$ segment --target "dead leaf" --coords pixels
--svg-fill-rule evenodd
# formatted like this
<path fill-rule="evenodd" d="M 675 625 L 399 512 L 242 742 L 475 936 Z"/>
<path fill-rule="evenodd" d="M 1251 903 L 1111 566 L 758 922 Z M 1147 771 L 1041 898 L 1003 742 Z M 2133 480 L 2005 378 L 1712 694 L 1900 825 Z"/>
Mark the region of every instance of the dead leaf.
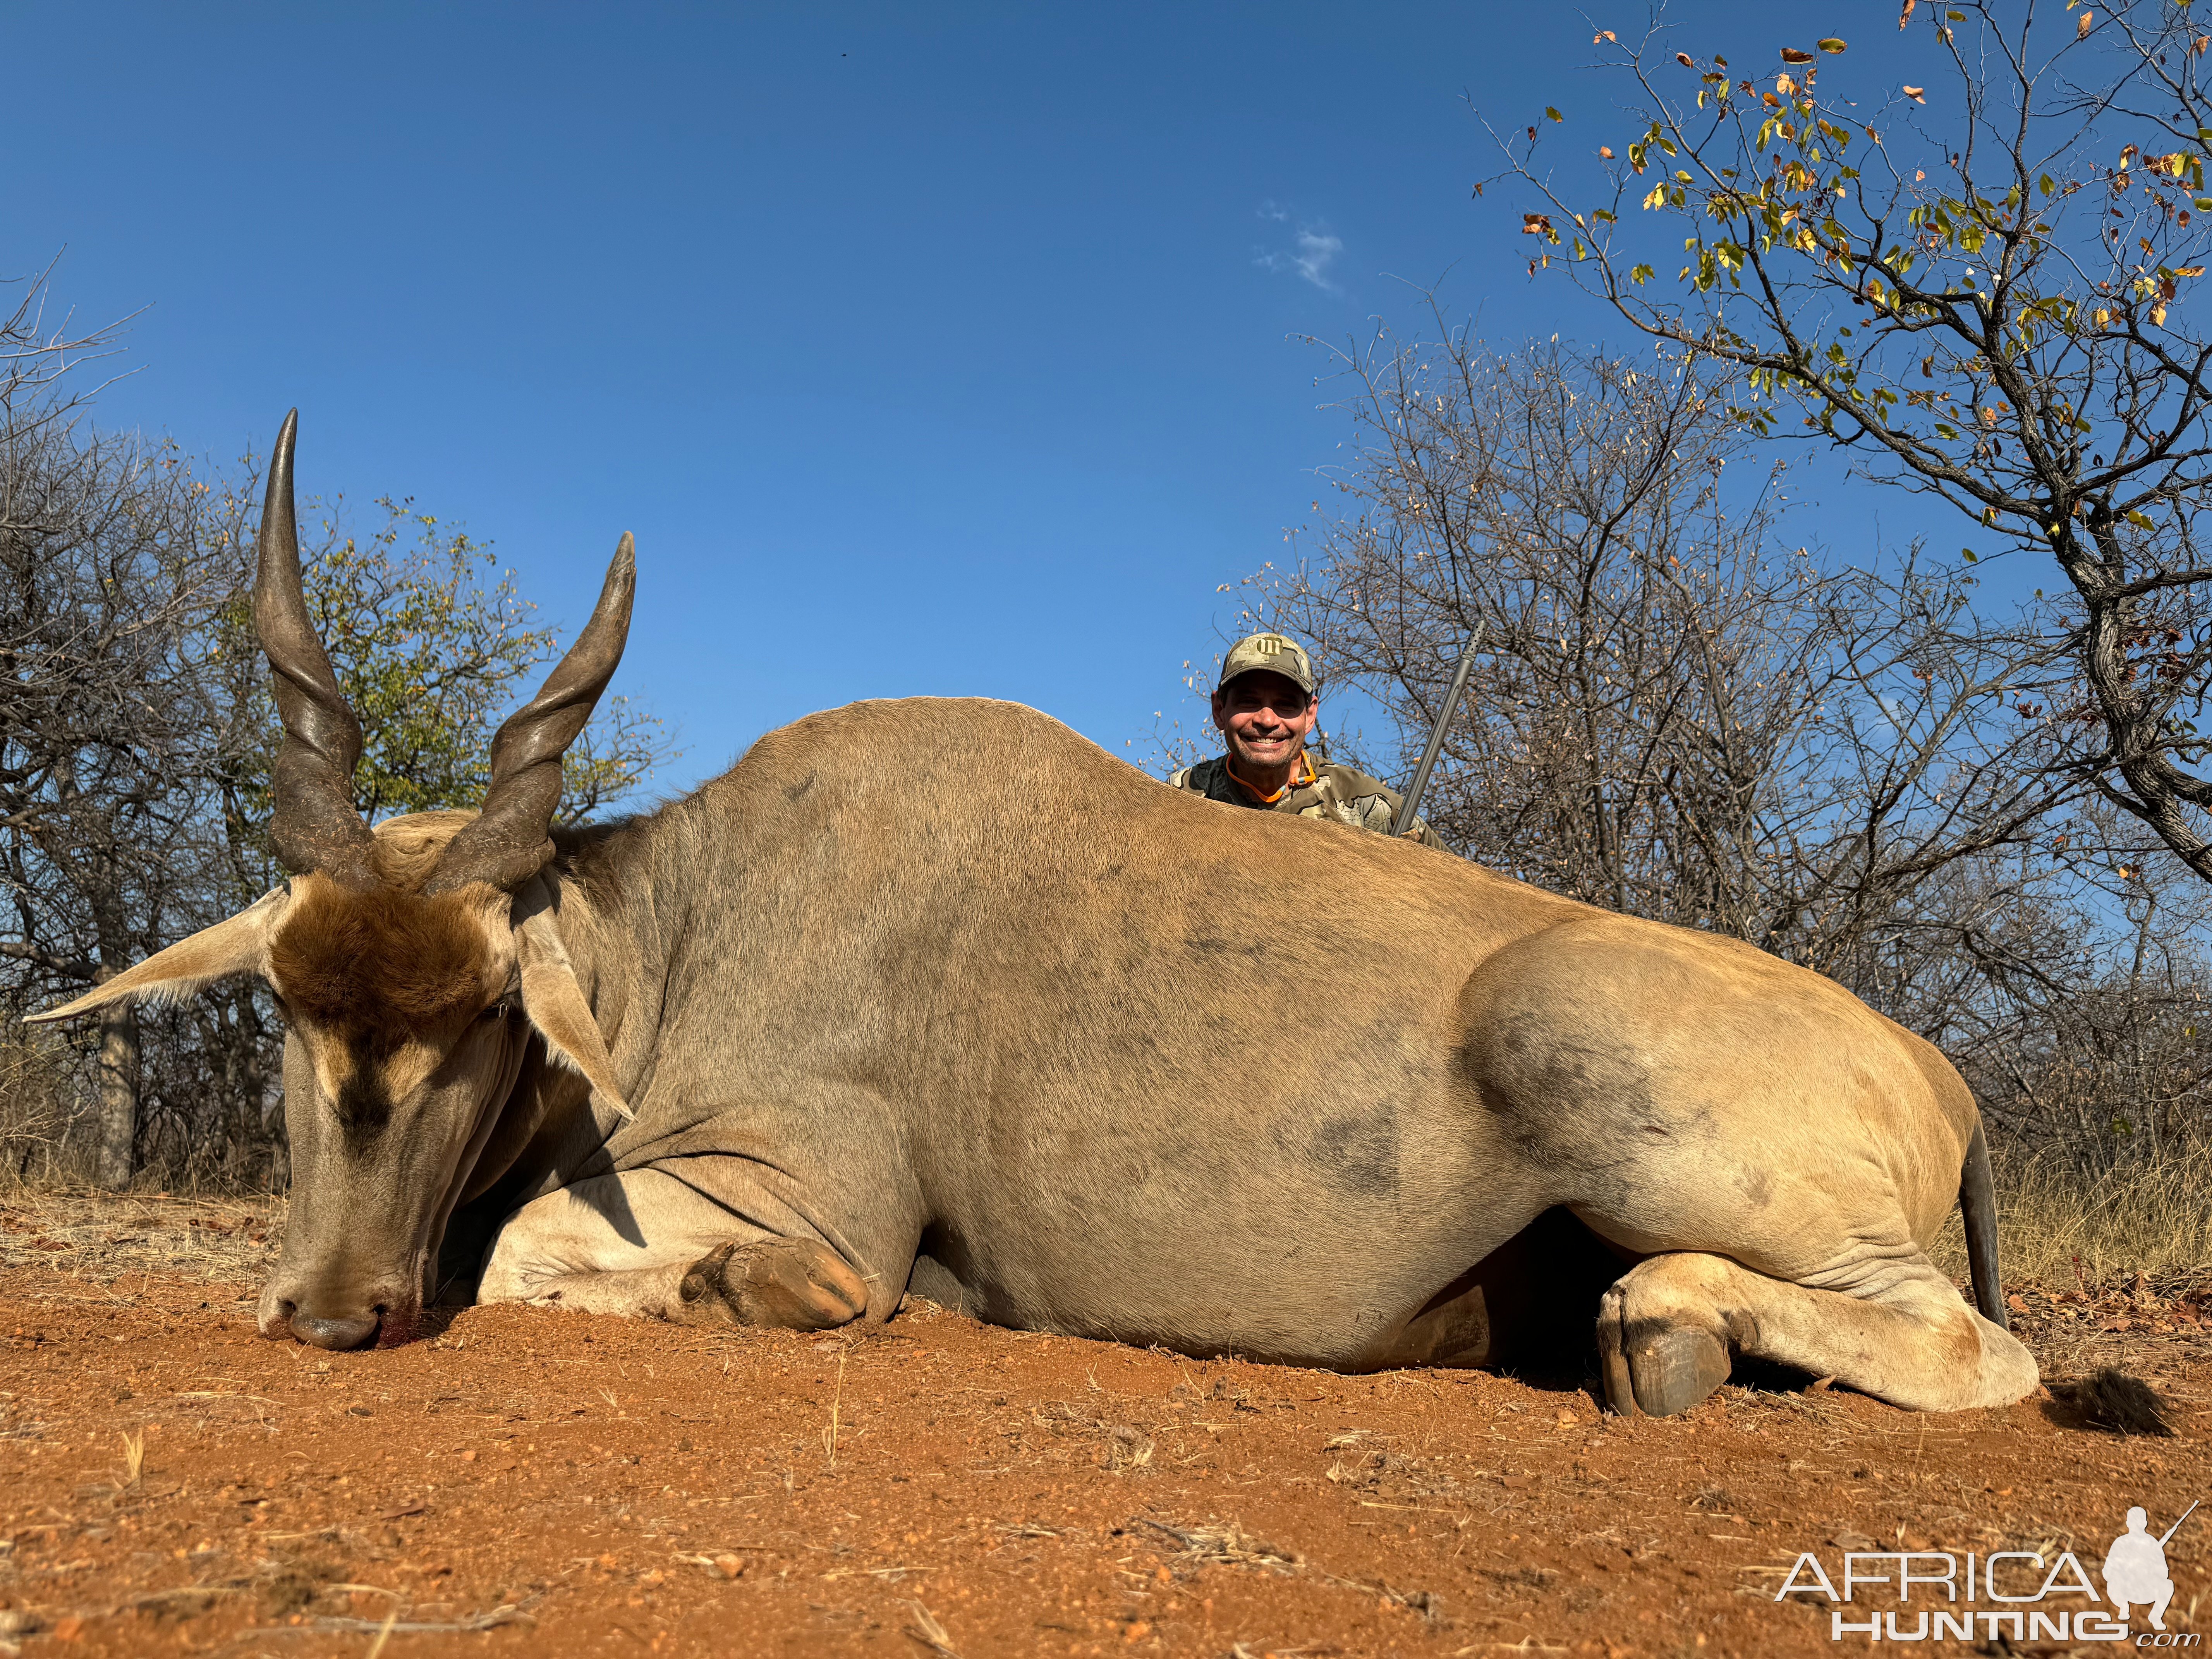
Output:
<path fill-rule="evenodd" d="M 1917 5 L 1917 0 L 1903 0 L 1898 26 L 1900 31 L 1906 27 Z"/>
<path fill-rule="evenodd" d="M 1683 66 L 1688 68 L 1695 68 L 1694 62 L 1687 52 L 1678 52 L 1676 55 L 1677 61 Z"/>
<path fill-rule="evenodd" d="M 1926 100 L 1922 88 L 1906 85 L 1901 88 L 1902 94 L 1917 103 L 1924 105 Z"/>
<path fill-rule="evenodd" d="M 2085 38 L 2093 27 L 2095 15 L 2093 10 L 2085 9 L 2078 20 L 2076 35 L 2078 40 Z"/>
<path fill-rule="evenodd" d="M 1785 47 L 1779 50 L 1783 62 L 1795 65 L 1814 62 L 1814 54 L 1799 49 Z"/>

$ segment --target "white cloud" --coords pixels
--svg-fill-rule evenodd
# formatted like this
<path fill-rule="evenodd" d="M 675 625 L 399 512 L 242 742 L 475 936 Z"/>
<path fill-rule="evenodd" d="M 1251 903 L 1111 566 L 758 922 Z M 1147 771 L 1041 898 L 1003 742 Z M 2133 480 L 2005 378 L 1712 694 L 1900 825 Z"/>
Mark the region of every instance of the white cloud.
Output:
<path fill-rule="evenodd" d="M 1318 224 L 1303 224 L 1296 231 L 1291 246 L 1261 252 L 1254 263 L 1270 271 L 1291 271 L 1320 289 L 1333 294 L 1338 291 L 1328 275 L 1329 268 L 1343 252 L 1343 240 Z M 1270 201 L 1258 210 L 1261 217 L 1276 222 L 1287 222 L 1289 214 Z"/>

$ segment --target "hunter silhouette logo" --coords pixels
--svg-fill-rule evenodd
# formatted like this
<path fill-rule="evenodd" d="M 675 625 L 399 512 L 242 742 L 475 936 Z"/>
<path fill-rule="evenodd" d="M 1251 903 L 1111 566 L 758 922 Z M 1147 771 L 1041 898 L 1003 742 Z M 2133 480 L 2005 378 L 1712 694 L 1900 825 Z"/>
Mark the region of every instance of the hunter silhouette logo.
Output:
<path fill-rule="evenodd" d="M 2126 1517 L 2127 1531 L 2113 1541 L 2105 1558 L 2101 1574 L 2117 1619 L 2127 1620 L 2131 1603 L 2147 1606 L 2148 1620 L 2155 1631 L 2165 1631 L 2164 1614 L 2175 1590 L 2166 1568 L 2163 1547 L 2198 1505 L 2194 1503 L 2163 1534 L 2153 1539 L 2148 1533 L 2148 1512 L 2140 1506 L 2129 1509 Z"/>

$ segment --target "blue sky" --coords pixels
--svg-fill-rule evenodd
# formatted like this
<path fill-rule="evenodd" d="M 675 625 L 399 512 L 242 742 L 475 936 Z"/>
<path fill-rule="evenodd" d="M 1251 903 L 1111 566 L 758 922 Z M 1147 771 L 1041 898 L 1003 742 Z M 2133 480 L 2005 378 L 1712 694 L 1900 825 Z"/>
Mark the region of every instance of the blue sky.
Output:
<path fill-rule="evenodd" d="M 11 78 L 0 134 L 11 162 L 0 273 L 28 273 L 61 252 L 53 292 L 93 323 L 145 307 L 128 340 L 137 374 L 102 394 L 100 419 L 172 432 L 189 449 L 223 459 L 266 445 L 286 407 L 301 406 L 302 489 L 404 496 L 492 540 L 550 618 L 579 621 L 620 531 L 638 536 L 641 586 L 629 655 L 617 684 L 677 724 L 686 752 L 663 785 L 710 776 L 759 733 L 811 709 L 868 696 L 975 692 L 1032 702 L 1118 752 L 1142 755 L 1188 659 L 1211 655 L 1231 613 L 1218 588 L 1280 556 L 1344 431 L 1314 384 L 1322 356 L 1291 337 L 1364 335 L 1377 314 L 1408 321 L 1427 283 L 1501 345 L 1534 335 L 1620 336 L 1560 280 L 1528 281 L 1516 203 L 1469 191 L 1495 164 L 1474 109 L 1521 123 L 1559 103 L 1588 146 L 1620 135 L 1579 11 L 1481 5 L 994 7 L 174 7 L 51 4 L 10 12 Z M 1773 8 L 1693 8 L 1673 14 L 1695 47 L 1771 57 Z M 1881 52 L 1894 15 L 1805 7 L 1794 33 L 1863 33 Z"/>

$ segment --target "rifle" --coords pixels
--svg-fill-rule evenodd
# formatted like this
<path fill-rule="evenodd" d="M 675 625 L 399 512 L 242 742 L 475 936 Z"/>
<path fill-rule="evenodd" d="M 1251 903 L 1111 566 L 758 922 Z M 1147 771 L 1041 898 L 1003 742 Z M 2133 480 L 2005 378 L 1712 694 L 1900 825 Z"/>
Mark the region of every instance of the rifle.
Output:
<path fill-rule="evenodd" d="M 2192 1503 L 2189 1509 L 2157 1540 L 2161 1548 L 2201 1503 L 2201 1499 Z"/>
<path fill-rule="evenodd" d="M 1449 726 L 1459 703 L 1475 656 L 1486 636 L 1486 621 L 1480 620 L 1458 661 L 1455 672 L 1422 756 L 1393 821 L 1392 832 L 1397 835 L 1409 835 L 1431 770 L 1441 749 Z"/>

